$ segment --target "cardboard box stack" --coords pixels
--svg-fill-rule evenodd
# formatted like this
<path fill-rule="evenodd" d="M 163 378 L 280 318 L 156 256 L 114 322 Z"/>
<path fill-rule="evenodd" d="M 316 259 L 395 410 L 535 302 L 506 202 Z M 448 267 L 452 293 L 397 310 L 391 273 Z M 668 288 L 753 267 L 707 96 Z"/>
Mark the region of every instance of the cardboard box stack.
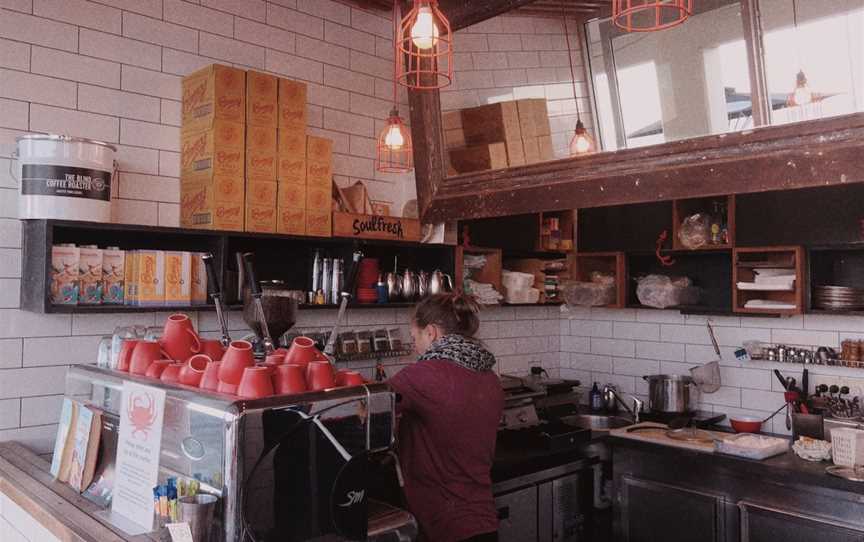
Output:
<path fill-rule="evenodd" d="M 278 141 L 277 137 L 278 117 L 278 79 L 274 76 L 254 71 L 247 71 L 247 98 L 246 167 L 246 204 L 245 211 L 246 231 L 272 233 L 276 233 L 277 219 L 277 195 Z"/>
<path fill-rule="evenodd" d="M 195 228 L 327 236 L 331 236 L 332 158 L 332 141 L 307 135 L 307 88 L 305 84 L 254 71 L 246 72 L 225 66 L 212 65 L 183 78 L 183 116 L 181 162 L 181 226 Z"/>
<path fill-rule="evenodd" d="M 280 79 L 278 97 L 278 192 L 277 231 L 284 234 L 306 235 L 306 195 L 307 191 L 306 180 L 306 105 L 307 93 L 306 84 Z"/>
<path fill-rule="evenodd" d="M 554 158 L 545 99 L 526 99 L 514 101 L 502 102 L 445 113 L 443 117 L 445 144 L 449 151 L 449 171 L 459 173 L 516 166 L 550 160 Z"/>
<path fill-rule="evenodd" d="M 243 230 L 245 149 L 244 145 L 246 100 L 245 71 L 221 65 L 211 65 L 185 77 L 182 84 L 181 177 L 181 226 L 208 229 Z"/>

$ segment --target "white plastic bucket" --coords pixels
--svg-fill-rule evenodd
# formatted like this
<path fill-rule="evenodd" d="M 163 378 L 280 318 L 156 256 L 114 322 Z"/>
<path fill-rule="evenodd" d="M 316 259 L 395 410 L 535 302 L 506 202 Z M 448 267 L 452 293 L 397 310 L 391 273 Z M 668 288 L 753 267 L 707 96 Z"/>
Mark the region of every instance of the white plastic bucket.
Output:
<path fill-rule="evenodd" d="M 17 161 L 13 175 L 20 184 L 19 209 L 19 219 L 58 219 L 111 222 L 111 185 L 116 169 L 116 147 L 102 142 L 66 136 L 33 134 L 17 137 L 17 150 L 14 157 Z"/>

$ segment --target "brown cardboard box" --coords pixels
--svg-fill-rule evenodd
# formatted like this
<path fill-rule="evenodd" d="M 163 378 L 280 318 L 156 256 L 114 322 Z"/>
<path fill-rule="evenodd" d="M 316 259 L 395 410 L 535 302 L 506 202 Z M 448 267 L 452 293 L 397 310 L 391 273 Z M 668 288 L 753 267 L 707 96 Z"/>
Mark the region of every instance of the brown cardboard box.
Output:
<path fill-rule="evenodd" d="M 544 135 L 539 137 L 538 136 L 538 141 L 541 161 L 547 161 L 554 160 L 555 158 L 554 146 L 550 135 Z"/>
<path fill-rule="evenodd" d="M 278 124 L 277 98 L 278 94 L 278 79 L 274 76 L 251 70 L 246 74 L 246 100 L 247 104 L 246 121 L 249 125 L 276 128 Z"/>
<path fill-rule="evenodd" d="M 514 100 L 465 109 L 461 111 L 463 129 L 466 141 L 470 145 L 487 144 L 510 140 L 519 140 L 521 136 L 517 104 Z"/>
<path fill-rule="evenodd" d="M 270 180 L 276 180 L 278 168 L 277 151 L 277 133 L 276 128 L 248 125 L 246 136 L 246 177 Z"/>
<path fill-rule="evenodd" d="M 306 235 L 306 210 L 302 208 L 292 207 L 280 207 L 277 211 L 277 233 L 296 235 Z"/>
<path fill-rule="evenodd" d="M 246 206 L 245 226 L 245 231 L 267 233 L 275 233 L 277 224 L 277 209 L 275 204 L 271 206 L 249 205 Z"/>
<path fill-rule="evenodd" d="M 181 191 L 180 214 L 181 226 L 202 229 L 219 229 L 239 231 L 243 231 L 243 210 L 245 201 L 242 178 L 231 176 L 218 176 L 211 178 L 204 176 L 187 176 L 181 178 Z"/>
<path fill-rule="evenodd" d="M 506 168 L 508 164 L 507 157 L 507 150 L 505 143 L 492 143 L 494 144 L 480 145 L 457 149 L 452 149 L 449 151 L 451 166 L 459 173 L 465 173 L 484 170 Z"/>
<path fill-rule="evenodd" d="M 278 153 L 277 176 L 280 181 L 305 184 L 306 180 L 306 151 L 307 145 L 305 129 L 302 131 L 296 128 L 280 128 L 278 135 Z"/>
<path fill-rule="evenodd" d="M 246 206 L 275 206 L 277 202 L 277 183 L 274 181 L 253 179 L 249 178 L 246 183 Z"/>
<path fill-rule="evenodd" d="M 551 133 L 549 123 L 547 105 L 546 99 L 540 98 L 527 99 L 517 100 L 517 105 L 521 134 L 523 139 L 548 135 Z"/>
<path fill-rule="evenodd" d="M 533 101 L 534 119 L 535 126 L 536 128 L 537 136 L 541 136 L 550 135 L 551 133 L 547 103 L 546 99 L 536 99 Z"/>
<path fill-rule="evenodd" d="M 330 189 L 332 185 L 332 141 L 328 139 L 314 136 L 307 136 L 307 186 L 315 186 Z"/>
<path fill-rule="evenodd" d="M 442 126 L 444 130 L 454 130 L 456 129 L 461 130 L 463 126 L 462 121 L 461 111 L 455 111 L 442 112 Z"/>
<path fill-rule="evenodd" d="M 212 129 L 195 132 L 184 132 L 181 137 L 181 174 L 196 173 L 225 174 L 244 175 L 244 124 L 220 120 L 214 122 Z"/>
<path fill-rule="evenodd" d="M 522 140 L 508 140 L 504 142 L 507 151 L 508 166 L 519 166 L 524 165 L 527 163 Z"/>
<path fill-rule="evenodd" d="M 457 129 L 444 130 L 445 147 L 449 149 L 452 148 L 466 147 L 465 135 L 464 132 L 461 127 Z"/>
<path fill-rule="evenodd" d="M 283 207 L 306 208 L 307 186 L 304 184 L 296 183 L 280 182 L 278 185 L 278 206 Z"/>
<path fill-rule="evenodd" d="M 282 78 L 278 79 L 278 124 L 280 129 L 287 129 L 305 132 L 307 124 L 307 84 Z"/>
<path fill-rule="evenodd" d="M 522 142 L 524 150 L 526 163 L 531 164 L 541 162 L 539 142 L 539 138 L 535 137 L 531 138 L 523 138 Z"/>
<path fill-rule="evenodd" d="M 328 237 L 332 237 L 332 211 L 329 209 L 320 211 L 307 209 L 306 214 L 306 234 L 311 236 Z"/>
<path fill-rule="evenodd" d="M 222 120 L 240 123 L 245 123 L 246 107 L 245 91 L 246 73 L 242 70 L 222 65 L 214 64 L 194 72 L 183 78 L 182 83 L 182 132 L 200 131 L 212 128 L 214 122 Z"/>
<path fill-rule="evenodd" d="M 332 164 L 332 151 L 333 145 L 330 139 L 309 135 L 307 135 L 307 159 L 310 163 L 327 164 Z"/>
<path fill-rule="evenodd" d="M 307 186 L 306 195 L 306 202 L 305 206 L 307 210 L 314 210 L 318 211 L 329 210 L 332 208 L 332 187 Z"/>

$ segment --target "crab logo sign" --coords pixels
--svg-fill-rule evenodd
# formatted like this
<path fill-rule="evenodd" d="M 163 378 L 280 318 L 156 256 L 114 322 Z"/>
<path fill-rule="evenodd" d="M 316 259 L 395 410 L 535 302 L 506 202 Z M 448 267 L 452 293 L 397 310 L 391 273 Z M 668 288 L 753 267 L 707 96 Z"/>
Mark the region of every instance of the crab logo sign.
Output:
<path fill-rule="evenodd" d="M 126 414 L 132 429 L 131 436 L 146 441 L 149 433 L 153 425 L 157 418 L 157 409 L 153 395 L 149 393 L 133 393 L 129 394 Z"/>

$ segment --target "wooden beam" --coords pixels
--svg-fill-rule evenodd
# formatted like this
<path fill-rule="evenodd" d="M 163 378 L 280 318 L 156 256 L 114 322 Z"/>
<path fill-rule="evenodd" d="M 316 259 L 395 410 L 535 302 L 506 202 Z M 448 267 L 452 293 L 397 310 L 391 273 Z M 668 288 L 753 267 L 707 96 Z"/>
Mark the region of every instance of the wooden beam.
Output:
<path fill-rule="evenodd" d="M 822 186 L 864 181 L 864 113 L 780 126 L 766 127 L 746 132 L 710 136 L 643 148 L 604 153 L 509 169 L 474 173 L 448 178 L 440 185 L 424 218 L 428 221 L 443 221 L 685 198 Z"/>
<path fill-rule="evenodd" d="M 439 0 L 439 7 L 449 20 L 452 30 L 458 30 L 533 3 L 536 0 Z"/>
<path fill-rule="evenodd" d="M 421 219 L 430 206 L 446 176 L 444 157 L 443 131 L 441 117 L 440 94 L 438 90 L 430 91 L 408 90 L 414 163 L 419 215 Z"/>

